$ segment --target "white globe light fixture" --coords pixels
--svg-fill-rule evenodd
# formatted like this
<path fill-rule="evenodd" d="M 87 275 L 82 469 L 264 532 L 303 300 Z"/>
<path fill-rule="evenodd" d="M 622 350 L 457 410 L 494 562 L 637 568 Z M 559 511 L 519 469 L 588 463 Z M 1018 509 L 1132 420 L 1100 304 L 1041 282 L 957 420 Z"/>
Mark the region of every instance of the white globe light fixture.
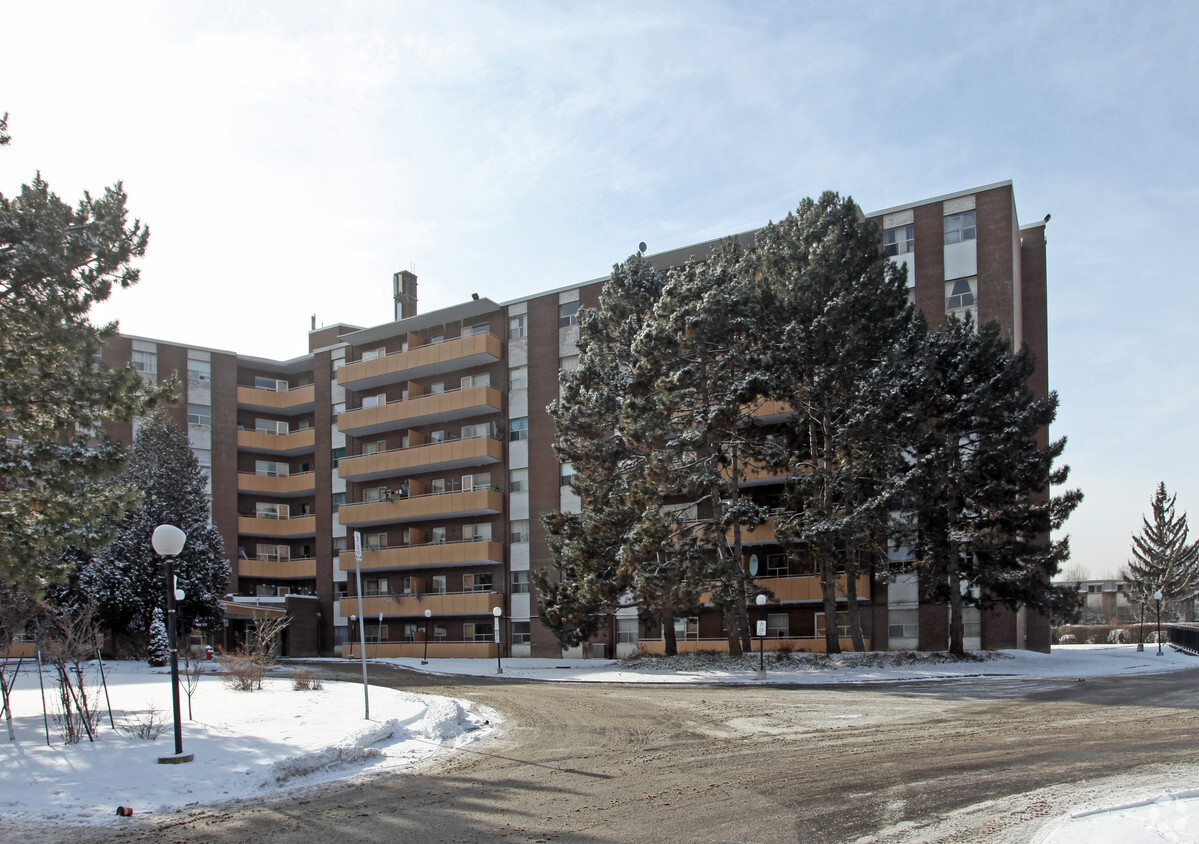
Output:
<path fill-rule="evenodd" d="M 159 763 L 175 763 L 188 762 L 195 758 L 193 754 L 184 754 L 182 743 L 178 669 L 177 614 L 176 602 L 185 598 L 185 591 L 178 588 L 174 572 L 174 560 L 183 550 L 187 537 L 184 531 L 174 525 L 164 524 L 154 528 L 151 539 L 152 547 L 156 554 L 164 558 L 166 566 L 167 613 L 167 631 L 170 653 L 175 749 L 174 756 L 159 757 Z"/>

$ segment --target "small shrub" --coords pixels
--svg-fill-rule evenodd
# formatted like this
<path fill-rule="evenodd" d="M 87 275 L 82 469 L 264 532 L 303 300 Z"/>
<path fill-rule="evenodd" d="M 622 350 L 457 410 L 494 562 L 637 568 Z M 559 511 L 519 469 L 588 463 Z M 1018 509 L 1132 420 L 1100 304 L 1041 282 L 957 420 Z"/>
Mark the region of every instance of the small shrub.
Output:
<path fill-rule="evenodd" d="M 268 668 L 252 657 L 240 651 L 220 657 L 218 661 L 224 670 L 222 679 L 229 688 L 236 690 L 251 691 L 262 688 L 262 682 Z"/>
<path fill-rule="evenodd" d="M 323 689 L 323 679 L 312 674 L 307 669 L 301 669 L 294 674 L 293 681 L 293 689 L 298 691 L 301 690 L 318 690 Z"/>
<path fill-rule="evenodd" d="M 162 712 L 151 703 L 145 712 L 137 713 L 131 716 L 116 727 L 119 732 L 131 738 L 153 741 L 160 737 L 166 727 L 166 721 Z"/>

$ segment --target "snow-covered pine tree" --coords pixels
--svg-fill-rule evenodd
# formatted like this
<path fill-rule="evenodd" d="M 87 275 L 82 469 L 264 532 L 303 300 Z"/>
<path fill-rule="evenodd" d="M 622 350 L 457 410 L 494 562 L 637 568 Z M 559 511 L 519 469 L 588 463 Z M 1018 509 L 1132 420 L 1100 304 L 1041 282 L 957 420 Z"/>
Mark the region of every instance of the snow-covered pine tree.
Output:
<path fill-rule="evenodd" d="M 58 553 L 67 546 L 93 550 L 111 539 L 111 524 L 139 500 L 136 488 L 108 480 L 122 469 L 127 452 L 122 444 L 111 441 L 100 427 L 105 420 L 128 421 L 175 391 L 175 382 L 148 387 L 131 365 L 116 369 L 99 362 L 101 350 L 118 331 L 115 323 L 96 328 L 87 321 L 91 304 L 107 299 L 114 285 L 124 288 L 136 283 L 139 271 L 130 264 L 145 253 L 149 230 L 138 221 L 128 222 L 125 194 L 119 182 L 96 198 L 87 193 L 74 209 L 54 195 L 39 174 L 14 197 L 0 196 L 0 463 L 0 575 L 39 598 L 48 582 L 61 581 L 68 572 Z M 7 133 L 0 127 L 0 140 L 7 142 Z"/>
<path fill-rule="evenodd" d="M 117 538 L 86 565 L 80 577 L 81 588 L 93 598 L 100 621 L 115 631 L 126 631 L 135 637 L 147 635 L 154 608 L 166 606 L 165 566 L 151 546 L 152 530 L 162 524 L 173 524 L 187 533 L 187 541 L 174 566 L 178 585 L 186 594 L 178 604 L 178 630 L 181 636 L 191 625 L 211 629 L 219 625 L 222 618 L 221 600 L 227 590 L 230 568 L 219 531 L 210 523 L 205 478 L 183 432 L 161 410 L 145 418 L 139 430 L 124 478 L 144 493 L 143 502 L 118 524 Z"/>
<path fill-rule="evenodd" d="M 1059 528 L 1081 501 L 1082 493 L 1072 489 L 1053 497 L 1049 488 L 1066 482 L 1069 467 L 1052 467 L 1066 445 L 1064 439 L 1042 446 L 1039 441 L 1056 414 L 1056 394 L 1038 400 L 1027 385 L 1035 365 L 1027 348 L 1015 353 L 996 322 L 976 328 L 971 319 L 950 318 L 943 330 L 926 337 L 928 377 L 920 409 L 927 422 L 919 453 L 914 489 L 919 517 L 915 547 L 928 597 L 950 603 L 950 651 L 963 653 L 963 604 L 984 607 L 999 603 L 1014 609 L 1024 605 L 1049 615 L 1071 603 L 1073 597 L 1050 582 L 1070 553 L 1066 537 L 1054 542 L 1049 533 Z"/>
<path fill-rule="evenodd" d="M 815 566 L 821 580 L 827 652 L 840 652 L 836 602 L 842 578 L 854 650 L 865 649 L 856 593 L 857 577 L 886 565 L 891 501 L 902 494 L 909 467 L 907 459 L 920 423 L 910 401 L 915 388 L 913 360 L 924 325 L 907 302 L 906 275 L 878 249 L 880 237 L 875 225 L 863 219 L 853 199 L 827 191 L 817 199 L 803 199 L 796 212 L 758 233 L 754 248 L 767 299 L 761 332 L 766 342 L 763 366 L 770 376 L 767 397 L 784 403 L 795 413 L 783 428 L 786 438 L 785 466 L 790 479 L 775 530 L 793 557 Z"/>
<path fill-rule="evenodd" d="M 168 635 L 164 620 L 162 608 L 156 606 L 153 610 L 150 626 L 147 659 L 150 666 L 159 667 L 166 665 L 170 658 L 170 647 Z"/>
<path fill-rule="evenodd" d="M 1154 593 L 1160 588 L 1165 604 L 1173 605 L 1194 592 L 1199 582 L 1199 541 L 1189 542 L 1189 531 L 1186 512 L 1176 513 L 1176 495 L 1168 495 L 1164 482 L 1160 482 L 1151 501 L 1152 521 L 1144 516 L 1142 530 L 1132 538 L 1132 558 L 1128 562 L 1124 580 L 1141 602 L 1151 601 Z"/>

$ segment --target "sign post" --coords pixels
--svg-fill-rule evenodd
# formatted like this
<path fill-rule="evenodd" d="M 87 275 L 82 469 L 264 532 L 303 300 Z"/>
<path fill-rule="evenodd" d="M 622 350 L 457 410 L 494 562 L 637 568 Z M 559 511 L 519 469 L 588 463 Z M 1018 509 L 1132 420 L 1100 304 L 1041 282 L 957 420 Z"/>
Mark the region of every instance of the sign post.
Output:
<path fill-rule="evenodd" d="M 361 574 L 362 551 L 361 536 L 360 531 L 354 531 L 354 543 L 356 570 L 356 579 L 359 626 L 364 694 L 365 719 L 369 721 L 369 702 L 367 662 L 365 656 L 365 616 L 363 612 L 363 600 Z"/>

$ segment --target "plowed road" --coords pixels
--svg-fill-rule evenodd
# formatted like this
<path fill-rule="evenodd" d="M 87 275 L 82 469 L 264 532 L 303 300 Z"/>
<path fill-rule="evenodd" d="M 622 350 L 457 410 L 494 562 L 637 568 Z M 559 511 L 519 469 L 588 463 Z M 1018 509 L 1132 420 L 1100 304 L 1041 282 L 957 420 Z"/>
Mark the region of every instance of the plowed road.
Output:
<path fill-rule="evenodd" d="M 1199 767 L 1199 670 L 1154 676 L 1074 680 L 979 679 L 913 684 L 807 687 L 618 686 L 432 677 L 379 669 L 371 682 L 412 691 L 468 698 L 503 712 L 505 727 L 468 751 L 444 755 L 422 768 L 365 782 L 336 784 L 268 804 L 229 806 L 172 815 L 150 827 L 72 833 L 71 842 L 104 841 L 203 842 L 285 842 L 301 844 L 518 841 L 625 842 L 820 842 L 1027 841 L 1040 822 L 1095 796 L 1095 783 L 1113 774 L 1138 775 L 1137 782 L 1196 787 L 1173 779 Z M 358 667 L 318 664 L 324 675 L 353 680 Z"/>

